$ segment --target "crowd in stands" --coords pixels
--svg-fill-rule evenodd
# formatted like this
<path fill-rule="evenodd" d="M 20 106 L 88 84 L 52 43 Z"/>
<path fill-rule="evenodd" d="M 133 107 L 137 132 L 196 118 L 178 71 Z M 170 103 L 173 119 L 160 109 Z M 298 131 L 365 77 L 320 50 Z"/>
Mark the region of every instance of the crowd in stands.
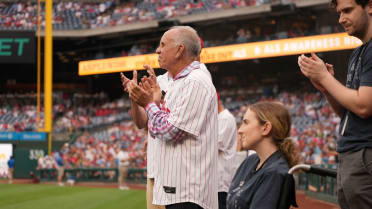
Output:
<path fill-rule="evenodd" d="M 114 124 L 105 128 L 101 128 L 100 130 L 91 132 L 85 132 L 80 136 L 71 144 L 67 146 L 63 146 L 59 153 L 63 156 L 64 168 L 68 169 L 77 168 L 116 168 L 118 165 L 118 161 L 117 156 L 121 148 L 127 150 L 132 160 L 130 167 L 135 168 L 146 168 L 146 162 L 144 156 L 144 148 L 145 134 L 144 130 L 138 130 L 132 121 L 122 121 L 124 122 Z M 53 157 L 46 156 L 38 160 L 39 169 L 55 168 L 55 163 Z"/>
<path fill-rule="evenodd" d="M 128 100 L 124 98 L 117 99 L 113 101 L 109 101 L 107 97 L 108 96 L 103 93 L 91 95 L 87 94 L 73 94 L 72 105 L 67 106 L 60 117 L 56 119 L 55 132 L 62 132 L 67 131 L 71 132 L 78 131 L 83 131 L 87 129 L 91 129 L 100 126 L 109 125 L 115 122 L 129 119 L 128 109 L 130 104 Z"/>
<path fill-rule="evenodd" d="M 133 157 L 132 166 L 141 168 L 146 165 L 143 155 L 143 150 L 145 135 L 144 130 L 138 130 L 130 119 L 129 110 L 129 102 L 127 98 L 121 98 L 110 102 L 105 94 L 83 94 L 77 93 L 72 95 L 57 93 L 54 97 L 55 104 L 54 108 L 54 132 L 64 131 L 82 133 L 69 147 L 69 151 L 63 153 L 67 168 L 86 167 L 97 167 L 108 168 L 116 166 L 115 155 L 121 147 L 125 147 Z M 292 126 L 291 137 L 297 143 L 302 155 L 302 161 L 310 164 L 335 163 L 337 159 L 336 148 L 336 142 L 339 119 L 331 109 L 326 100 L 320 93 L 292 93 L 285 91 L 280 92 L 274 87 L 270 95 L 261 89 L 250 89 L 224 90 L 220 92 L 226 107 L 233 113 L 239 125 L 248 104 L 262 100 L 275 100 L 284 103 L 290 111 L 292 118 Z M 2 94 L 0 98 L 0 131 L 35 131 L 35 117 L 36 111 L 34 94 Z"/>
<path fill-rule="evenodd" d="M 0 131 L 18 131 L 16 132 L 24 131 L 32 131 L 37 130 L 36 119 L 36 99 L 35 95 L 31 93 L 19 94 L 14 94 L 8 93 L 10 94 L 0 94 Z"/>
<path fill-rule="evenodd" d="M 157 20 L 205 12 L 215 11 L 220 9 L 224 9 L 259 5 L 271 2 L 268 0 L 184 0 L 180 1 L 170 0 L 148 0 L 138 1 L 134 0 L 124 1 L 110 0 L 99 2 L 62 1 L 54 3 L 53 8 L 53 27 L 58 30 L 86 29 L 122 25 L 135 22 L 140 22 L 152 20 Z M 5 29 L 36 29 L 37 25 L 37 2 L 0 2 L 0 28 Z M 44 18 L 40 20 L 42 26 L 45 26 Z M 41 12 L 44 14 L 44 4 L 42 4 Z"/>
<path fill-rule="evenodd" d="M 87 3 L 75 1 L 67 2 L 61 1 L 53 4 L 53 20 L 52 20 L 54 29 L 61 30 L 66 30 L 81 29 L 89 27 L 93 21 L 100 19 L 102 21 L 102 16 L 107 13 L 107 11 L 111 9 L 113 1 L 107 1 L 99 3 Z M 9 29 L 13 30 L 20 29 L 36 30 L 38 21 L 37 17 L 38 7 L 37 2 L 0 2 L 0 14 L 1 18 L 0 23 L 2 29 Z M 45 16 L 44 4 L 41 4 L 41 17 L 40 21 L 42 28 L 45 24 L 44 16 Z"/>
<path fill-rule="evenodd" d="M 103 93 L 89 94 L 84 94 L 78 93 L 70 94 L 59 92 L 53 93 L 53 119 L 54 127 L 53 131 L 57 133 L 82 131 L 96 127 L 114 123 L 125 119 L 129 119 L 128 111 L 124 111 L 129 108 L 129 101 L 124 98 L 121 98 L 110 102 L 107 95 Z M 0 94 L 0 130 L 3 131 L 17 132 L 24 131 L 38 131 L 36 120 L 37 113 L 36 100 L 36 93 L 16 93 L 14 94 Z M 40 124 L 42 124 L 44 116 L 41 114 Z M 40 111 L 43 112 L 43 104 Z"/>

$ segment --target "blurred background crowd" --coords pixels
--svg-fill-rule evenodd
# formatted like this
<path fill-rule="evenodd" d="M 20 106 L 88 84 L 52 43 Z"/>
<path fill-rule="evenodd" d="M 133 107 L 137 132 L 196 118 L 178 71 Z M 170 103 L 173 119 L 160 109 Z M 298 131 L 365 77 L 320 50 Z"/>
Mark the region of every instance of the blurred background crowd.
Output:
<path fill-rule="evenodd" d="M 65 168 L 116 168 L 118 164 L 118 154 L 121 149 L 127 150 L 131 157 L 130 168 L 146 168 L 146 132 L 136 128 L 129 113 L 130 99 L 123 94 L 119 76 L 115 74 L 78 76 L 78 61 L 138 55 L 154 52 L 164 31 L 172 25 L 182 24 L 178 21 L 191 17 L 189 24 L 194 27 L 202 38 L 204 47 L 221 46 L 266 41 L 342 32 L 336 20 L 337 14 L 329 12 L 329 3 L 314 3 L 310 0 L 119 0 L 86 0 L 78 1 L 58 0 L 53 2 L 53 77 L 53 141 L 68 141 L 66 146 L 54 152 L 52 156 L 39 156 L 38 168 L 56 168 L 55 155 L 61 155 Z M 282 102 L 290 111 L 292 118 L 291 138 L 296 142 L 301 152 L 302 163 L 311 164 L 333 164 L 337 163 L 336 142 L 339 120 L 324 97 L 314 89 L 307 87 L 312 85 L 299 73 L 296 55 L 236 61 L 211 63 L 207 65 L 213 77 L 214 84 L 220 92 L 223 104 L 234 114 L 238 127 L 248 105 L 261 100 L 273 100 Z M 7 75 L 0 78 L 2 88 L 0 92 L 0 132 L 30 132 L 38 130 L 38 124 L 44 124 L 44 115 L 37 116 L 36 93 L 32 92 L 36 87 L 36 64 L 6 63 L 3 69 L 18 69 L 7 71 Z M 37 1 L 15 1 L 5 0 L 0 2 L 0 31 L 37 31 Z M 337 67 L 336 78 L 344 78 L 346 73 L 346 58 L 350 51 L 343 50 L 339 52 L 325 52 L 317 54 Z M 127 28 L 157 21 L 157 28 L 147 27 L 131 30 Z M 44 17 L 44 3 L 41 3 L 41 13 Z M 41 27 L 44 28 L 45 20 L 40 18 Z M 267 7 L 271 11 L 255 11 Z M 63 36 L 57 34 L 62 31 L 68 34 Z M 43 104 L 39 111 L 43 112 Z"/>
<path fill-rule="evenodd" d="M 77 93 L 73 94 L 55 93 L 53 111 L 54 125 L 53 132 L 70 134 L 79 133 L 73 143 L 61 150 L 66 168 L 111 168 L 117 166 L 116 156 L 121 148 L 125 148 L 135 160 L 130 163 L 132 168 L 144 168 L 146 164 L 144 150 L 145 139 L 146 133 L 142 130 L 137 129 L 131 119 L 129 111 L 129 98 L 123 97 L 111 101 L 105 93 L 89 94 L 83 94 Z M 226 107 L 235 115 L 238 126 L 248 105 L 257 101 L 270 100 L 280 101 L 289 109 L 292 117 L 292 126 L 291 137 L 298 145 L 304 163 L 312 164 L 329 163 L 333 165 L 336 161 L 336 139 L 339 119 L 331 109 L 325 99 L 320 93 L 308 92 L 292 92 L 286 91 L 265 93 L 260 96 L 245 100 L 248 89 L 240 88 L 240 89 L 220 91 Z M 36 131 L 36 94 L 30 93 L 26 94 L 0 94 L 0 126 L 2 131 Z M 55 165 L 48 163 L 42 163 L 41 168 L 47 168 Z M 255 91 L 264 91 L 263 87 Z"/>
<path fill-rule="evenodd" d="M 102 2 L 81 2 L 77 1 L 61 2 L 54 3 L 53 12 L 53 28 L 62 30 L 85 29 L 92 29 L 100 27 L 104 27 L 129 24 L 130 23 L 164 19 L 176 17 L 233 8 L 256 6 L 272 2 L 268 0 L 184 0 L 180 1 L 172 0 L 146 0 L 142 1 L 132 0 L 127 1 L 109 0 Z M 0 14 L 1 18 L 0 23 L 0 28 L 19 29 L 36 29 L 37 25 L 37 2 L 2 2 L 0 5 Z M 41 19 L 41 26 L 45 25 L 44 19 Z"/>

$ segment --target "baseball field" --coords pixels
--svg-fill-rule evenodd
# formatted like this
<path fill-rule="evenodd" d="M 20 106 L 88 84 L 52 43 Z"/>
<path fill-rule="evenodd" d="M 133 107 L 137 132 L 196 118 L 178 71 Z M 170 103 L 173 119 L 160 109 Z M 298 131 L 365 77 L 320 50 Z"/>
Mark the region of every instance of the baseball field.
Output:
<path fill-rule="evenodd" d="M 53 183 L 32 184 L 27 180 L 16 180 L 17 184 L 7 184 L 6 181 L 0 179 L 0 209 L 146 209 L 145 189 L 144 185 L 136 185 L 130 184 L 131 190 L 118 190 L 116 184 L 102 184 L 96 183 L 86 184 L 80 183 L 79 185 L 71 187 L 69 186 L 60 187 Z M 297 191 L 296 199 L 300 209 L 339 209 L 338 205 L 314 199 L 305 195 L 305 192 L 301 191 Z"/>
<path fill-rule="evenodd" d="M 71 187 L 68 186 L 60 187 L 56 185 L 36 184 L 0 184 L 0 208 L 3 209 L 81 209 L 145 209 L 146 207 L 145 190 L 119 190 L 115 188 L 101 188 L 81 187 L 77 186 Z"/>

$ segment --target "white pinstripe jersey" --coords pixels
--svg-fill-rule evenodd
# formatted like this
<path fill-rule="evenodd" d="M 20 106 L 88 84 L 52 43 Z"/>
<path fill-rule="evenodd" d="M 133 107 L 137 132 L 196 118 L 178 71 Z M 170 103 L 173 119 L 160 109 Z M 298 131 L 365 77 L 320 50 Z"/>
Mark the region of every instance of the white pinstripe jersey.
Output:
<path fill-rule="evenodd" d="M 154 195 L 153 204 L 160 205 L 166 205 L 185 202 L 192 202 L 197 204 L 206 209 L 218 209 L 217 180 L 217 163 L 218 151 L 217 147 L 218 127 L 218 121 L 217 100 L 216 91 L 211 79 L 206 73 L 199 69 L 195 69 L 187 76 L 174 81 L 172 79 L 168 84 L 168 91 L 165 97 L 165 106 L 169 109 L 170 113 L 168 120 L 171 124 L 188 133 L 185 137 L 182 142 L 178 143 L 160 141 L 161 145 L 161 151 L 159 156 L 159 175 L 154 186 Z"/>
<path fill-rule="evenodd" d="M 160 149 L 161 147 L 160 140 L 156 140 L 152 137 L 150 133 L 148 133 L 147 155 L 147 178 L 156 178 L 159 165 L 158 160 L 159 162 L 159 158 L 154 157 L 160 155 Z M 157 77 L 157 81 L 160 87 L 163 91 L 167 92 L 168 88 L 168 72 L 166 72 L 166 73 Z"/>
<path fill-rule="evenodd" d="M 237 131 L 236 122 L 234 116 L 226 109 L 218 114 L 218 150 L 219 148 L 218 155 L 218 172 L 219 176 L 218 181 L 218 192 L 228 192 L 234 174 L 232 171 L 234 167 L 232 162 L 236 153 L 237 145 Z"/>

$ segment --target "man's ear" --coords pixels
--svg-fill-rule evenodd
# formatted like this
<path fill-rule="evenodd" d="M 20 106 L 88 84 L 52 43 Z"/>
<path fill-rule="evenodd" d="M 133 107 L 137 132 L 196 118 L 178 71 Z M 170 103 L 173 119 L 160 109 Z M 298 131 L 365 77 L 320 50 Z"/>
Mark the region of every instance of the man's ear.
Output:
<path fill-rule="evenodd" d="M 176 60 L 177 59 L 183 56 L 184 50 L 185 52 L 185 48 L 183 44 L 179 44 L 181 45 L 178 45 L 176 54 L 175 55 Z"/>
<path fill-rule="evenodd" d="M 368 14 L 372 16 L 372 0 L 369 0 L 368 4 L 366 5 L 366 9 L 368 13 Z"/>

